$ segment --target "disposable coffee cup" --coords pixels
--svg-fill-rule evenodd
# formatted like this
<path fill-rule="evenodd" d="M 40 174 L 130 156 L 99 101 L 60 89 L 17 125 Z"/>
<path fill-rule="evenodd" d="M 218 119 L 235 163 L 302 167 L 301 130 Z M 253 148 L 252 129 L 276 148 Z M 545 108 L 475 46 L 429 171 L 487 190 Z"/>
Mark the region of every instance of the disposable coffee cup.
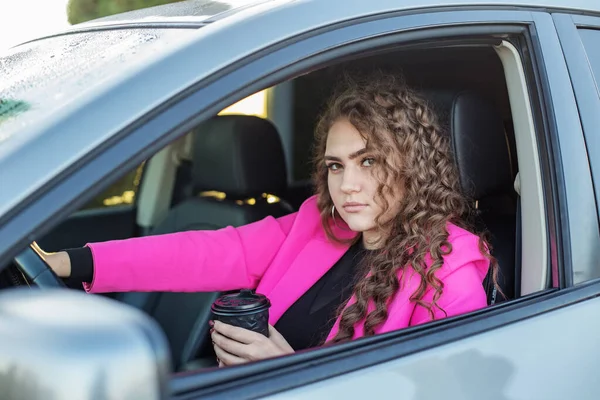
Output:
<path fill-rule="evenodd" d="M 268 326 L 270 302 L 268 298 L 261 294 L 256 294 L 252 289 L 243 289 L 238 292 L 221 296 L 212 304 L 211 309 L 214 320 L 218 320 L 224 323 L 236 326 L 263 334 L 264 336 L 269 337 L 269 331 Z"/>

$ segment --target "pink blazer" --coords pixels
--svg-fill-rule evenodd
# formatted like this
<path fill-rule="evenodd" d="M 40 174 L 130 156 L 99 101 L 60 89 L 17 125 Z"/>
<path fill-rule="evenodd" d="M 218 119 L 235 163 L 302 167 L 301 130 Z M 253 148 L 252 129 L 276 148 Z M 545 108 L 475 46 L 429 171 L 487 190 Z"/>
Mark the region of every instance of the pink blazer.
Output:
<path fill-rule="evenodd" d="M 348 245 L 337 245 L 328 240 L 321 225 L 315 195 L 304 202 L 298 212 L 279 218 L 270 217 L 238 228 L 228 227 L 214 231 L 193 231 L 89 244 L 94 258 L 94 278 L 91 284 L 84 284 L 86 291 L 93 293 L 137 291 L 174 291 L 179 292 L 235 290 L 241 288 L 252 288 L 270 298 L 272 304 L 269 321 L 273 326 L 288 308 L 328 271 L 348 249 Z M 490 263 L 479 251 L 477 236 L 454 225 L 448 225 L 449 239 L 453 249 L 444 259 L 444 265 L 435 273 L 445 286 L 438 303 L 450 316 L 472 311 L 486 306 L 486 295 L 482 283 Z M 420 278 L 410 269 L 406 269 L 403 286 L 388 306 L 388 320 L 377 329 L 376 333 L 387 332 L 430 321 L 430 316 L 425 308 L 408 300 L 419 284 Z M 334 233 L 339 237 L 353 237 L 353 232 L 334 227 Z M 329 333 L 328 341 L 338 332 L 339 319 Z M 362 322 L 355 328 L 355 338 L 363 336 Z M 425 294 L 424 301 L 431 301 L 433 294 L 431 290 Z M 436 319 L 445 317 L 443 312 L 435 308 Z M 349 304 L 355 301 L 351 298 Z"/>

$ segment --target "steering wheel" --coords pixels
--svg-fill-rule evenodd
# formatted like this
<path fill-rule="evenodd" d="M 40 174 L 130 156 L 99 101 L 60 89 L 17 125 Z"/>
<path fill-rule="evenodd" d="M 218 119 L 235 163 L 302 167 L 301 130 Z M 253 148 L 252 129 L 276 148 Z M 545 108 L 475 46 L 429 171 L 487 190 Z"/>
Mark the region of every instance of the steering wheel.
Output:
<path fill-rule="evenodd" d="M 32 244 L 17 256 L 15 257 L 14 262 L 19 269 L 30 284 L 34 284 L 40 288 L 63 288 L 67 286 L 62 281 L 44 260 L 39 252 L 39 247 L 37 250 L 35 244 Z"/>

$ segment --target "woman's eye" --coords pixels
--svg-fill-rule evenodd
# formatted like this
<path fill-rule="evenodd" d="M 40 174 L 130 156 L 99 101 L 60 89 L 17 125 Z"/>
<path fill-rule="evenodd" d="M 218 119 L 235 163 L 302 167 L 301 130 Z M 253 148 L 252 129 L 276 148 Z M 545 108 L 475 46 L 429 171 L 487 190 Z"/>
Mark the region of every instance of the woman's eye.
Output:
<path fill-rule="evenodd" d="M 336 171 L 340 169 L 341 169 L 341 165 L 338 163 L 332 163 L 327 165 L 327 168 L 332 171 Z"/>
<path fill-rule="evenodd" d="M 362 161 L 362 165 L 365 167 L 369 167 L 373 165 L 375 161 L 375 159 L 373 158 L 366 158 Z"/>

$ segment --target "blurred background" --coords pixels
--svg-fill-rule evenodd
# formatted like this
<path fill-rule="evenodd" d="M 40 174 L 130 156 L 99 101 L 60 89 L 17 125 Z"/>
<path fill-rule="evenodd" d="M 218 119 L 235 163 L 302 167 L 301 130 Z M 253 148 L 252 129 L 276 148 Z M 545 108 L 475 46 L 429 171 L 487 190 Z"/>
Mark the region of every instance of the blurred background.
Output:
<path fill-rule="evenodd" d="M 66 28 L 70 25 L 113 14 L 168 3 L 172 3 L 181 0 L 4 0 L 0 6 L 0 52 L 12 46 L 47 33 L 59 31 Z"/>

